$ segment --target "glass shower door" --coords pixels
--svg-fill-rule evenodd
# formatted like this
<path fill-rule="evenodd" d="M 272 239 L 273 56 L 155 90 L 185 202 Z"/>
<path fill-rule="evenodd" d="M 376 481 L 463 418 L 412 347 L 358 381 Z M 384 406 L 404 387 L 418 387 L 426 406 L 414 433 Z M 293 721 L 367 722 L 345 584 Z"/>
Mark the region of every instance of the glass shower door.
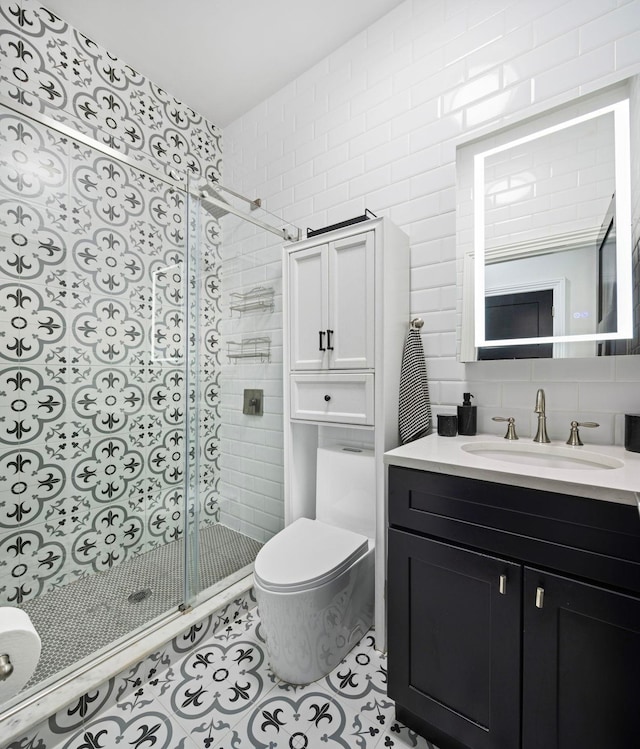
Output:
<path fill-rule="evenodd" d="M 41 682 L 118 641 L 126 639 L 139 627 L 176 609 L 185 600 L 183 542 L 187 496 L 190 410 L 189 333 L 189 257 L 187 192 L 107 149 L 70 134 L 52 121 L 34 119 L 4 105 L 0 111 L 0 389 L 3 393 L 0 420 L 0 606 L 17 606 L 28 612 L 43 641 L 42 658 L 31 683 Z"/>

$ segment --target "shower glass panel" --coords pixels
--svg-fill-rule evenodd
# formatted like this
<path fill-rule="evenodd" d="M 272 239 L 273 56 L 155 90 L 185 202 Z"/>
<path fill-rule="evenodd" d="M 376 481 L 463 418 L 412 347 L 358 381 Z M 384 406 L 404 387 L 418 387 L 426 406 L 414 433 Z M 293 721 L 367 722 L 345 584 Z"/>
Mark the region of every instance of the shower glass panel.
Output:
<path fill-rule="evenodd" d="M 228 354 L 221 350 L 221 217 L 201 201 L 198 181 L 139 153 L 134 160 L 45 116 L 34 114 L 7 100 L 0 100 L 0 618 L 4 605 L 26 610 L 42 640 L 42 655 L 35 673 L 21 693 L 0 707 L 0 715 L 95 663 L 191 605 L 200 603 L 247 574 L 261 544 L 220 509 L 221 362 Z M 233 215 L 226 220 L 241 225 L 243 220 Z"/>
<path fill-rule="evenodd" d="M 186 603 L 193 605 L 204 601 L 250 573 L 252 564 L 261 545 L 252 535 L 237 527 L 224 511 L 222 472 L 223 449 L 222 430 L 222 412 L 224 408 L 227 419 L 233 420 L 232 410 L 242 401 L 224 390 L 223 373 L 228 348 L 224 345 L 222 288 L 223 280 L 222 242 L 235 225 L 248 225 L 242 218 L 215 207 L 208 198 L 190 197 L 189 260 L 191 272 L 190 295 L 196 295 L 196 301 L 188 308 L 198 321 L 190 327 L 194 334 L 190 338 L 190 403 L 200 406 L 189 410 L 189 417 L 198 422 L 191 429 L 193 449 L 189 450 L 191 477 L 190 487 L 198 490 L 190 495 L 185 548 L 186 557 L 185 572 Z M 199 196 L 202 184 L 193 184 L 189 194 Z M 192 438 L 195 431 L 199 439 Z"/>
<path fill-rule="evenodd" d="M 39 683 L 172 610 L 185 601 L 185 523 L 197 529 L 197 506 L 186 485 L 195 486 L 197 350 L 189 351 L 189 340 L 197 341 L 197 267 L 189 264 L 197 255 L 197 225 L 189 237 L 189 217 L 197 212 L 186 192 L 114 156 L 4 106 L 0 110 L 0 544 L 0 605 L 23 607 L 41 636 L 43 648 L 39 665 L 28 686 Z M 188 578 L 191 592 L 198 586 L 192 560 Z"/>

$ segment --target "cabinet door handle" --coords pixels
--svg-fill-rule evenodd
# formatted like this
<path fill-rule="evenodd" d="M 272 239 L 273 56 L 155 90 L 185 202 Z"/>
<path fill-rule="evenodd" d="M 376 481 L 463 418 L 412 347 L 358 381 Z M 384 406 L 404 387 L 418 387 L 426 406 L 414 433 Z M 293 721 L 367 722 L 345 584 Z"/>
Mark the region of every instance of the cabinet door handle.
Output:
<path fill-rule="evenodd" d="M 329 394 L 325 394 L 324 397 L 325 402 L 329 402 L 331 400 L 331 396 Z"/>
<path fill-rule="evenodd" d="M 536 595 L 535 604 L 537 608 L 542 609 L 544 604 L 544 587 L 537 587 L 536 591 Z"/>
<path fill-rule="evenodd" d="M 327 329 L 327 350 L 333 351 L 334 350 L 332 345 L 331 338 L 334 332 L 333 330 Z"/>
<path fill-rule="evenodd" d="M 319 330 L 319 349 L 320 351 L 324 351 L 326 350 L 323 344 L 323 337 L 325 333 L 326 332 L 321 330 L 320 332 Z"/>
<path fill-rule="evenodd" d="M 499 580 L 499 593 L 503 595 L 506 595 L 507 580 L 507 576 L 503 574 L 504 575 L 500 575 Z"/>

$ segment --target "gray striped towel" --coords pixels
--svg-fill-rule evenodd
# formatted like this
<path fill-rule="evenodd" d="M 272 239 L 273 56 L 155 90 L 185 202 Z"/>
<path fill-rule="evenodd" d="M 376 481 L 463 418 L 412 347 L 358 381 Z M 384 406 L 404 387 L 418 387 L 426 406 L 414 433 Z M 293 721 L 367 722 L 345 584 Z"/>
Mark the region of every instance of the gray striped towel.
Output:
<path fill-rule="evenodd" d="M 419 330 L 411 327 L 406 338 L 403 353 L 400 377 L 399 402 L 399 431 L 401 443 L 406 443 L 424 436 L 431 432 L 432 419 L 425 358 L 421 337 Z"/>

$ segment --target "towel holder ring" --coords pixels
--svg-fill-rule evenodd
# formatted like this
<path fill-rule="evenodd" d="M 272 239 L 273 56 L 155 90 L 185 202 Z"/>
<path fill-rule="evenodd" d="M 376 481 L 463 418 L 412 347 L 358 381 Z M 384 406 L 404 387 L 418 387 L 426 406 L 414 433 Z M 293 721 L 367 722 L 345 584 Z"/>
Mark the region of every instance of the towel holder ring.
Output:
<path fill-rule="evenodd" d="M 421 319 L 423 318 L 416 317 L 411 320 L 410 326 L 412 329 L 419 330 L 423 327 L 424 323 L 425 322 Z"/>

